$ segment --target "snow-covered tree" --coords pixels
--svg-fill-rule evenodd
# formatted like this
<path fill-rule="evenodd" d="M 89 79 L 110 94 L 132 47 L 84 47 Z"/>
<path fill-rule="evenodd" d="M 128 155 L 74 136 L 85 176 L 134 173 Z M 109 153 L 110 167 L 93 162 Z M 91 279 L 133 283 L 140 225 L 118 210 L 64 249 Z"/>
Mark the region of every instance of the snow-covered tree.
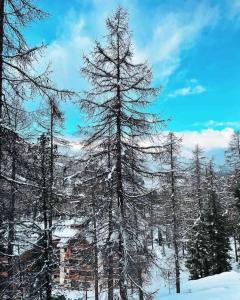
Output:
<path fill-rule="evenodd" d="M 197 279 L 203 277 L 220 273 L 231 269 L 229 258 L 230 260 L 229 252 L 230 248 L 229 233 L 229 229 L 227 225 L 227 219 L 221 204 L 219 194 L 218 179 L 214 171 L 212 162 L 210 162 L 206 170 L 205 200 L 206 206 L 202 211 L 200 218 L 196 222 L 189 233 L 188 254 L 187 266 L 190 272 L 192 279 Z"/>
<path fill-rule="evenodd" d="M 38 99 L 40 97 L 48 101 L 57 97 L 61 98 L 68 97 L 72 94 L 70 91 L 57 89 L 51 81 L 48 67 L 42 73 L 36 72 L 35 66 L 41 56 L 44 46 L 29 47 L 23 31 L 32 22 L 43 18 L 47 15 L 35 6 L 34 1 L 28 0 L 1 0 L 0 3 L 0 198 L 1 208 L 7 205 L 7 210 L 2 211 L 5 223 L 9 224 L 7 232 L 0 221 L 1 243 L 6 244 L 1 256 L 8 257 L 8 267 L 6 265 L 7 281 L 13 282 L 13 268 L 12 264 L 16 222 L 17 218 L 16 210 L 19 209 L 17 199 L 19 186 L 25 184 L 24 180 L 16 182 L 20 175 L 21 171 L 19 167 L 19 162 L 24 155 L 20 150 L 19 141 L 24 144 L 26 136 L 22 134 L 21 130 L 23 118 L 28 125 L 25 129 L 25 133 L 31 129 L 30 118 L 30 114 L 25 113 L 23 104 L 25 101 Z M 12 288 L 8 288 L 8 295 L 9 299 L 14 299 Z M 12 191 L 8 194 L 5 193 L 8 189 Z M 8 235 L 7 241 L 4 237 Z M 2 285 L 0 281 L 0 290 Z"/>
<path fill-rule="evenodd" d="M 182 212 L 184 197 L 184 192 L 182 188 L 182 184 L 184 180 L 183 172 L 181 166 L 180 159 L 179 161 L 180 155 L 181 139 L 176 136 L 175 134 L 170 132 L 167 137 L 165 143 L 165 152 L 163 156 L 163 162 L 166 168 L 166 182 L 163 189 L 165 194 L 165 212 L 166 224 L 170 225 L 171 236 L 170 241 L 174 251 L 174 262 L 175 274 L 176 292 L 180 294 L 180 248 L 182 243 L 183 233 L 183 216 Z"/>
<path fill-rule="evenodd" d="M 139 177 L 153 176 L 155 172 L 147 169 L 143 159 L 148 155 L 155 154 L 158 149 L 157 145 L 145 145 L 141 142 L 148 139 L 154 127 L 159 122 L 155 115 L 144 112 L 142 108 L 148 104 L 156 93 L 156 89 L 151 87 L 151 81 L 152 75 L 151 70 L 146 63 L 134 63 L 131 43 L 131 37 L 128 27 L 128 20 L 126 11 L 120 7 L 106 23 L 108 31 L 107 42 L 104 47 L 97 42 L 91 54 L 85 57 L 82 71 L 93 87 L 81 102 L 81 106 L 92 122 L 88 128 L 87 135 L 84 145 L 90 152 L 92 157 L 98 157 L 107 167 L 110 155 L 111 165 L 110 172 L 103 169 L 102 175 L 111 178 L 111 211 L 113 228 L 109 229 L 113 232 L 108 240 L 117 239 L 118 247 L 113 247 L 114 255 L 118 257 L 118 283 L 121 299 L 127 299 L 127 282 L 131 281 L 135 284 L 128 271 L 132 253 L 132 249 L 139 250 L 143 247 L 141 237 L 137 238 L 136 228 L 134 224 L 134 213 L 140 214 L 143 223 L 141 212 L 145 204 L 147 191 L 143 183 L 139 181 Z M 134 190 L 129 188 L 129 175 L 134 171 L 135 176 L 130 184 L 134 186 Z M 112 291 L 108 299 L 112 299 Z"/>
<path fill-rule="evenodd" d="M 189 182 L 190 186 L 190 195 L 192 207 L 192 209 L 195 214 L 195 218 L 196 218 L 200 215 L 202 210 L 204 207 L 204 190 L 203 192 L 204 185 L 204 181 L 205 169 L 206 165 L 203 150 L 197 145 L 193 151 L 192 153 L 192 157 L 190 161 L 189 172 L 190 178 Z M 193 207 L 194 205 L 195 210 L 194 212 Z"/>
<path fill-rule="evenodd" d="M 231 213 L 232 232 L 234 240 L 235 249 L 236 255 L 236 261 L 238 261 L 237 247 L 239 249 L 240 239 L 240 131 L 235 131 L 232 136 L 229 144 L 228 148 L 225 153 L 225 159 L 227 166 L 230 170 L 230 174 L 228 176 L 227 183 L 225 191 L 228 195 L 229 202 L 231 203 L 231 209 L 232 215 Z"/>
<path fill-rule="evenodd" d="M 228 253 L 230 249 L 229 233 L 229 229 L 227 226 L 227 221 L 226 216 L 219 199 L 217 184 L 217 180 L 216 175 L 214 171 L 212 162 L 210 162 L 207 171 L 207 193 L 208 201 L 206 217 L 206 225 L 207 225 L 210 242 L 209 252 L 210 256 L 211 269 L 211 274 L 217 274 L 231 269 L 229 261 L 230 258 Z"/>

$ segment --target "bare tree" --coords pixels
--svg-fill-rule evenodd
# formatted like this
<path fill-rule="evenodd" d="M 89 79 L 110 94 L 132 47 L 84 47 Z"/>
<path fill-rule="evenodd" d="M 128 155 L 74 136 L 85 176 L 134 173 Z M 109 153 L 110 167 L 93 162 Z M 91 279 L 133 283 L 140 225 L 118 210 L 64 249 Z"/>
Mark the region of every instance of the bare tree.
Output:
<path fill-rule="evenodd" d="M 12 111 L 23 110 L 22 103 L 27 100 L 34 100 L 39 97 L 47 100 L 59 98 L 69 98 L 73 93 L 69 91 L 56 88 L 49 78 L 50 72 L 49 66 L 41 73 L 36 72 L 35 68 L 38 61 L 41 57 L 41 54 L 45 47 L 42 45 L 38 47 L 29 47 L 23 33 L 24 28 L 32 21 L 43 18 L 47 15 L 35 6 L 34 1 L 28 0 L 1 0 L 0 3 L 0 199 L 2 208 L 7 199 L 4 194 L 3 187 L 10 184 L 12 189 L 11 198 L 12 209 L 10 214 L 5 216 L 11 226 L 9 228 L 9 243 L 5 252 L 10 258 L 13 254 L 13 244 L 15 222 L 14 213 L 16 186 L 15 180 L 18 175 L 16 171 L 16 158 L 22 154 L 18 152 L 18 147 L 14 146 L 20 137 L 20 133 L 18 132 L 19 124 L 12 125 L 14 120 Z M 12 149 L 11 156 L 4 149 L 5 145 L 12 141 L 9 137 L 15 137 L 14 141 L 11 145 Z M 13 157 L 11 166 L 12 172 L 10 177 L 8 173 L 8 162 L 10 157 Z M 10 265 L 7 272 L 11 278 L 12 267 Z M 16 103 L 18 103 L 18 107 L 15 107 Z M 8 259 L 9 265 L 11 259 Z"/>
<path fill-rule="evenodd" d="M 155 125 L 161 123 L 154 114 L 143 112 L 142 108 L 149 104 L 152 96 L 156 95 L 157 90 L 150 86 L 152 75 L 151 70 L 146 63 L 134 63 L 131 47 L 131 40 L 127 22 L 127 12 L 120 7 L 112 17 L 107 19 L 106 23 L 108 31 L 106 47 L 97 42 L 94 49 L 90 55 L 84 57 L 85 64 L 81 72 L 87 77 L 93 87 L 81 101 L 81 106 L 92 122 L 89 125 L 84 146 L 92 153 L 91 157 L 98 157 L 109 166 L 109 154 L 111 162 L 111 172 L 103 172 L 102 176 L 107 176 L 111 181 L 112 190 L 109 208 L 109 222 L 114 215 L 113 226 L 109 226 L 110 235 L 109 242 L 114 238 L 112 232 L 117 234 L 118 248 L 113 247 L 114 255 L 118 256 L 119 263 L 118 268 L 119 272 L 118 283 L 121 299 L 127 299 L 127 283 L 131 278 L 128 272 L 129 260 L 131 256 L 131 247 L 137 248 L 142 247 L 140 239 L 136 240 L 134 224 L 133 211 L 140 213 L 146 199 L 146 189 L 143 182 L 139 182 L 138 177 L 154 176 L 155 172 L 147 169 L 142 157 L 158 152 L 159 146 L 151 146 L 150 136 Z M 133 169 L 137 179 L 133 178 L 134 192 L 130 191 L 128 179 Z M 113 293 L 110 287 L 108 299 L 112 299 Z M 145 138 L 150 144 L 146 145 L 141 144 Z M 109 276 L 109 286 L 113 281 Z"/>
<path fill-rule="evenodd" d="M 177 138 L 174 133 L 170 132 L 167 137 L 165 149 L 166 151 L 164 160 L 168 171 L 170 172 L 167 175 L 167 182 L 166 191 L 170 201 L 170 205 L 168 206 L 170 215 L 170 222 L 172 230 L 172 243 L 174 251 L 175 276 L 176 290 L 177 293 L 180 293 L 180 244 L 181 230 L 182 216 L 181 212 L 182 208 L 182 196 L 179 190 L 180 185 L 179 181 L 181 177 L 181 169 L 179 163 L 180 145 L 181 139 Z"/>

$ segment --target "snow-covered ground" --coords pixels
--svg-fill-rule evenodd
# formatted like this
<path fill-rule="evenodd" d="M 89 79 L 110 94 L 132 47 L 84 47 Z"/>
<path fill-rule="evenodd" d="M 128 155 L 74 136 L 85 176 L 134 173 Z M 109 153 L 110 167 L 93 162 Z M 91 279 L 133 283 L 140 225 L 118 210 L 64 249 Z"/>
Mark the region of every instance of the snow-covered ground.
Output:
<path fill-rule="evenodd" d="M 159 290 L 153 297 L 154 299 L 159 300 L 240 300 L 240 273 L 234 271 L 227 272 L 197 280 L 187 281 L 182 285 L 182 293 L 177 295 L 173 290 L 170 295 L 168 289 L 164 288 Z M 72 300 L 85 299 L 83 292 L 75 291 L 64 292 L 65 296 L 66 295 L 68 300 Z M 88 293 L 88 299 L 94 299 L 93 293 Z M 100 299 L 107 299 L 107 295 L 105 294 L 100 295 Z M 132 298 L 130 296 L 129 299 L 139 299 L 136 297 Z"/>
<path fill-rule="evenodd" d="M 233 270 L 229 272 L 225 272 L 220 274 L 211 276 L 197 280 L 189 280 L 189 274 L 182 263 L 181 282 L 181 294 L 176 294 L 174 286 L 174 274 L 171 270 L 173 265 L 173 254 L 171 249 L 166 246 L 164 250 L 155 243 L 155 249 L 157 257 L 156 264 L 152 267 L 151 274 L 151 279 L 149 279 L 144 289 L 150 293 L 154 292 L 152 295 L 153 300 L 240 300 L 240 271 L 238 265 L 232 259 L 232 264 Z M 64 294 L 67 300 L 73 300 L 86 299 L 86 294 L 82 291 L 73 291 L 59 290 L 60 294 Z M 107 294 L 105 290 L 99 296 L 99 300 L 107 300 Z M 129 295 L 128 300 L 138 300 L 138 295 Z M 94 298 L 94 292 L 88 292 L 87 298 L 90 300 Z M 231 256 L 234 257 L 233 246 L 232 247 Z M 231 243 L 233 245 L 232 240 Z"/>
<path fill-rule="evenodd" d="M 152 276 L 152 282 L 148 290 L 154 291 L 156 292 L 152 295 L 154 300 L 240 300 L 240 273 L 236 271 L 225 272 L 217 275 L 207 277 L 202 279 L 196 280 L 188 280 L 188 275 L 185 271 L 181 275 L 181 294 L 176 294 L 171 282 L 168 285 L 168 281 L 164 280 L 162 276 L 162 271 L 157 270 L 155 267 Z M 81 291 L 75 291 L 59 290 L 60 294 L 64 294 L 67 300 L 73 300 L 86 299 L 85 292 Z M 102 300 L 107 300 L 107 292 L 103 292 L 98 296 Z M 88 291 L 87 296 L 89 300 L 94 299 L 94 293 Z M 134 300 L 138 299 L 138 295 L 130 296 L 129 294 L 129 299 Z"/>
<path fill-rule="evenodd" d="M 202 279 L 189 281 L 185 282 L 182 286 L 182 290 L 181 294 L 177 295 L 174 293 L 167 296 L 166 291 L 161 292 L 160 290 L 155 299 L 160 300 L 240 300 L 240 273 L 233 271 L 229 272 L 225 272 L 217 275 L 207 277 Z"/>
<path fill-rule="evenodd" d="M 166 248 L 165 252 L 165 256 L 162 255 L 162 251 L 161 247 L 157 248 L 157 254 L 160 268 L 154 267 L 152 271 L 152 279 L 151 290 L 157 290 L 153 298 L 157 300 L 240 300 L 240 271 L 238 266 L 234 259 L 233 241 L 231 239 L 231 247 L 232 249 L 230 254 L 232 258 L 232 262 L 231 262 L 233 270 L 229 272 L 225 272 L 217 275 L 209 276 L 205 278 L 196 280 L 189 280 L 189 275 L 187 270 L 184 266 L 184 262 L 182 265 L 181 280 L 181 294 L 176 294 L 174 286 L 174 280 L 170 279 L 169 282 L 166 279 L 166 275 L 164 280 L 161 270 L 163 267 L 167 267 L 169 269 L 173 265 L 171 261 L 172 253 L 171 249 Z"/>

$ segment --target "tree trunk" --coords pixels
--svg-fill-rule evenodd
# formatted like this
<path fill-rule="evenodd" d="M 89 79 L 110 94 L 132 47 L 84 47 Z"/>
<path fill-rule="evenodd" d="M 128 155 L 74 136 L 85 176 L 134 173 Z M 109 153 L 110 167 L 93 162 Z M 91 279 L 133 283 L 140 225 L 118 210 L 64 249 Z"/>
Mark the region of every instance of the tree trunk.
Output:
<path fill-rule="evenodd" d="M 116 162 L 117 184 L 117 194 L 118 206 L 120 215 L 119 242 L 119 248 L 118 246 L 119 254 L 119 283 L 120 295 L 122 300 L 127 300 L 127 288 L 125 282 L 126 278 L 124 273 L 125 255 L 124 246 L 123 233 L 125 221 L 125 212 L 123 192 L 122 169 L 122 141 L 121 114 L 121 101 L 120 78 L 121 80 L 120 73 L 120 57 L 119 52 L 120 48 L 119 41 L 119 35 L 117 40 L 118 44 L 118 54 L 117 77 L 117 116 L 116 120 L 117 138 L 117 145 Z"/>
<path fill-rule="evenodd" d="M 3 151 L 2 147 L 3 145 L 3 57 L 2 59 L 3 53 L 3 46 L 4 26 L 4 0 L 0 0 L 0 202 L 2 207 L 2 193 L 3 195 L 2 186 L 2 182 L 3 180 L 1 176 L 2 175 L 2 171 Z M 0 290 L 1 292 L 4 288 L 5 284 L 5 277 L 0 275 Z M 0 218 L 0 228 L 2 227 L 3 223 L 3 218 Z M 1 265 L 3 266 L 0 266 L 1 272 L 5 271 L 5 266 Z M 5 252 L 5 246 L 1 244 L 0 248 Z M 0 254 L 0 258 L 1 257 L 5 256 L 2 254 Z M 1 233 L 1 241 L 2 239 L 2 235 L 5 233 Z M 2 214 L 2 211 L 0 211 L 0 214 Z"/>
<path fill-rule="evenodd" d="M 44 140 L 42 142 L 42 159 L 41 163 L 42 181 L 42 189 L 43 187 L 42 196 L 42 207 L 43 211 L 44 233 L 44 254 L 45 262 L 44 260 L 45 268 L 44 270 L 45 274 L 45 283 L 44 283 L 46 294 L 46 300 L 51 300 L 52 289 L 51 284 L 51 275 L 49 271 L 49 246 L 50 248 L 49 241 L 49 221 L 48 217 L 49 211 L 49 207 L 47 201 L 48 201 L 48 197 L 46 181 L 46 140 L 44 136 Z"/>
<path fill-rule="evenodd" d="M 173 149 L 173 145 L 174 141 L 172 140 L 171 141 L 170 151 L 171 167 L 171 194 L 173 218 L 173 240 L 174 250 L 175 270 L 176 292 L 176 293 L 180 293 L 180 271 L 179 258 L 178 239 L 178 232 L 177 234 L 178 228 L 176 212 L 177 209 L 176 204 L 176 200 L 175 181 L 174 164 Z M 172 135 L 171 134 L 171 139 L 172 139 Z"/>
<path fill-rule="evenodd" d="M 141 257 L 141 252 L 138 251 L 136 260 L 137 260 L 136 266 L 137 270 L 137 282 L 138 290 L 139 300 L 143 300 L 144 299 L 143 288 L 142 290 L 143 285 L 142 270 L 143 270 L 142 266 Z M 136 231 L 136 238 L 138 241 L 139 237 L 138 235 L 139 233 L 138 218 L 136 212 L 134 214 L 134 218 L 135 226 L 137 230 Z"/>
<path fill-rule="evenodd" d="M 20 248 L 18 244 L 18 265 L 19 273 L 19 277 L 20 285 L 19 283 L 20 296 L 20 300 L 24 300 L 24 295 L 23 284 L 23 280 L 22 265 L 21 259 Z"/>
<path fill-rule="evenodd" d="M 162 234 L 160 229 L 158 226 L 158 242 L 159 246 L 162 246 L 163 242 Z"/>
<path fill-rule="evenodd" d="M 119 284 L 120 294 L 121 300 L 127 300 L 127 288 L 125 282 L 124 266 L 125 256 L 124 258 L 123 238 L 121 232 L 119 235 Z"/>
<path fill-rule="evenodd" d="M 234 244 L 235 258 L 235 259 L 237 263 L 239 259 L 238 258 L 237 244 L 236 238 L 234 234 L 233 239 L 234 237 Z"/>
<path fill-rule="evenodd" d="M 15 225 L 15 199 L 16 193 L 14 181 L 16 178 L 16 139 L 15 134 L 13 134 L 12 141 L 12 167 L 11 165 L 12 169 L 11 179 L 13 180 L 11 183 L 11 193 L 10 204 L 8 214 L 8 244 L 7 248 L 8 258 L 8 278 L 9 290 L 8 294 L 9 300 L 13 299 L 14 295 L 13 287 L 14 287 L 13 283 L 14 267 L 14 247 Z"/>
<path fill-rule="evenodd" d="M 139 289 L 138 287 L 139 293 L 139 300 L 144 300 L 144 296 L 142 288 L 143 283 L 142 276 L 142 269 L 139 265 L 138 268 L 138 279 Z"/>
<path fill-rule="evenodd" d="M 4 4 L 5 0 L 0 0 L 0 174 L 1 176 L 2 166 L 2 161 L 3 157 L 2 149 L 3 127 L 2 129 L 3 121 L 3 46 L 4 26 Z M 0 179 L 1 181 L 1 177 Z"/>
<path fill-rule="evenodd" d="M 93 223 L 94 241 L 94 282 L 95 296 L 95 300 L 97 300 L 99 299 L 98 294 L 99 296 L 99 282 L 98 265 L 98 246 L 97 241 L 98 243 L 97 234 L 97 225 L 96 216 L 96 212 L 95 197 L 93 192 L 92 194 L 92 198 L 93 216 Z"/>
<path fill-rule="evenodd" d="M 112 179 L 110 179 L 108 184 L 109 196 L 108 217 L 108 239 L 107 252 L 108 272 L 108 300 L 113 300 L 114 294 L 114 288 L 113 269 L 113 253 L 112 249 L 113 245 L 112 241 L 113 229 L 113 205 L 112 190 L 112 186 L 110 180 Z M 108 151 L 108 169 L 110 175 L 111 169 L 111 165 L 110 144 L 110 127 L 109 130 Z"/>
<path fill-rule="evenodd" d="M 154 238 L 153 223 L 153 209 L 152 200 L 151 198 L 150 209 L 150 229 L 151 243 L 151 247 L 153 251 L 154 245 Z"/>
<path fill-rule="evenodd" d="M 109 220 L 108 229 L 109 233 L 108 250 L 108 300 L 113 300 L 114 293 L 114 289 L 113 270 L 113 265 L 112 244 L 111 237 L 112 239 L 113 229 L 113 225 L 112 206 L 112 199 L 110 196 L 109 203 L 109 212 L 108 216 Z"/>
<path fill-rule="evenodd" d="M 54 131 L 54 109 L 52 101 L 50 104 L 51 105 L 50 118 L 50 171 L 49 169 L 50 175 L 49 193 L 48 197 L 47 214 L 48 230 L 47 235 L 48 233 L 48 247 L 47 252 L 48 250 L 47 257 L 48 255 L 47 266 L 47 273 L 48 271 L 47 279 L 48 283 L 47 284 L 47 300 L 52 298 L 52 285 L 51 287 L 52 280 L 53 258 L 53 243 L 52 239 L 53 213 L 53 195 L 54 173 L 54 143 L 53 139 Z"/>

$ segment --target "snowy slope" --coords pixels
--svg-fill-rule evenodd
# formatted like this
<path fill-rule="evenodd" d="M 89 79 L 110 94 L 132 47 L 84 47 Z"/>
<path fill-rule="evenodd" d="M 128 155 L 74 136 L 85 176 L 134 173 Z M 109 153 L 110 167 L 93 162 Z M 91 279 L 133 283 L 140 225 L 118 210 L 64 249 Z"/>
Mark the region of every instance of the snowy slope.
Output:
<path fill-rule="evenodd" d="M 160 300 L 240 300 L 240 273 L 234 272 L 236 271 L 231 271 L 216 275 L 207 277 L 202 279 L 189 281 L 182 285 L 182 290 L 181 294 L 177 295 L 174 291 L 170 292 L 173 294 L 169 294 L 166 288 L 161 289 L 154 295 L 153 299 Z M 74 291 L 66 291 L 61 294 L 65 294 L 68 300 L 84 299 L 84 292 Z M 107 299 L 106 293 L 100 295 L 101 300 Z M 93 293 L 88 293 L 88 299 L 94 299 Z M 137 296 L 133 297 L 130 296 L 129 299 L 138 299 Z"/>
<path fill-rule="evenodd" d="M 189 281 L 182 285 L 182 293 L 179 295 L 174 294 L 166 295 L 166 291 L 161 292 L 159 291 L 155 299 L 160 300 L 240 300 L 240 274 L 234 271 L 229 272 L 225 272 L 217 275 L 207 277 L 202 279 Z"/>

